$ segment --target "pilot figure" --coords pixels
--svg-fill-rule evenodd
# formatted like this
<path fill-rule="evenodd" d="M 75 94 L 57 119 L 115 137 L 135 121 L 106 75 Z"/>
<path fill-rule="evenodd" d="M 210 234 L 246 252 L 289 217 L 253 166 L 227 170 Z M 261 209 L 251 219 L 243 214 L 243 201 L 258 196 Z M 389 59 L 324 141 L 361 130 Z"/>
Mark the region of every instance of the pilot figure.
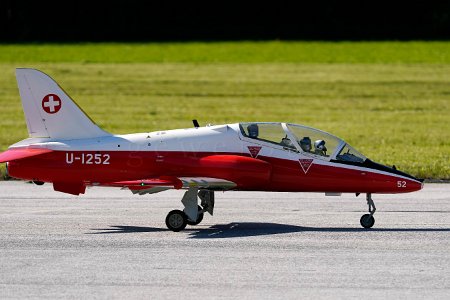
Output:
<path fill-rule="evenodd" d="M 305 137 L 303 138 L 299 141 L 299 142 L 301 149 L 305 152 L 310 152 L 311 150 L 311 139 L 309 137 Z"/>
<path fill-rule="evenodd" d="M 286 147 L 290 148 L 295 149 L 295 147 L 293 143 L 291 141 L 287 136 L 287 135 L 281 140 L 280 145 L 284 146 L 282 147 Z"/>
<path fill-rule="evenodd" d="M 315 154 L 323 156 L 326 156 L 327 147 L 326 149 L 325 145 L 325 141 L 323 140 L 316 140 L 314 144 L 315 149 L 314 152 Z"/>
<path fill-rule="evenodd" d="M 247 128 L 248 131 L 248 135 L 251 139 L 252 138 L 256 139 L 258 137 L 259 133 L 259 129 L 257 124 L 249 124 Z"/>

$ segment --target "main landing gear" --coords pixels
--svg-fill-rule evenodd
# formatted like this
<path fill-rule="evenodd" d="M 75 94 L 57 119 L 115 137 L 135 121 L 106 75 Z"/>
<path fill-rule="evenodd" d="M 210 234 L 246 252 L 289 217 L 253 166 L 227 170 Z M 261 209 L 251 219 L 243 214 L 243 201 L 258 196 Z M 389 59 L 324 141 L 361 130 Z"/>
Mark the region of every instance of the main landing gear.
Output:
<path fill-rule="evenodd" d="M 183 211 L 179 210 L 173 210 L 169 212 L 167 216 L 165 221 L 168 228 L 169 229 L 175 232 L 178 232 L 184 229 L 188 225 L 198 225 L 203 219 L 205 211 L 212 215 L 213 215 L 214 205 L 214 192 L 207 190 L 198 190 L 198 187 L 190 187 L 185 193 L 181 201 L 183 203 L 184 207 Z M 202 204 L 198 205 L 198 197 L 201 201 Z"/>
<path fill-rule="evenodd" d="M 365 214 L 361 217 L 360 222 L 361 226 L 365 228 L 370 228 L 374 225 L 375 221 L 374 217 L 373 216 L 376 210 L 376 209 L 373 199 L 372 201 L 371 193 L 367 193 L 366 196 L 366 198 L 368 206 L 369 214 Z"/>

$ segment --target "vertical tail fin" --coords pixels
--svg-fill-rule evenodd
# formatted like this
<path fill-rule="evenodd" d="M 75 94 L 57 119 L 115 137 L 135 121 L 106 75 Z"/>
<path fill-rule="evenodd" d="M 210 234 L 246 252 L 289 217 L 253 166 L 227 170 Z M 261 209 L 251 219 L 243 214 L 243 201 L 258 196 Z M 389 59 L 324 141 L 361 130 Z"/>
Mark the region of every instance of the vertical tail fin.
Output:
<path fill-rule="evenodd" d="M 29 134 L 32 138 L 43 137 L 62 139 L 71 139 L 92 138 L 110 135 L 94 123 L 51 77 L 40 71 L 34 69 L 18 68 L 16 71 L 16 76 Z"/>

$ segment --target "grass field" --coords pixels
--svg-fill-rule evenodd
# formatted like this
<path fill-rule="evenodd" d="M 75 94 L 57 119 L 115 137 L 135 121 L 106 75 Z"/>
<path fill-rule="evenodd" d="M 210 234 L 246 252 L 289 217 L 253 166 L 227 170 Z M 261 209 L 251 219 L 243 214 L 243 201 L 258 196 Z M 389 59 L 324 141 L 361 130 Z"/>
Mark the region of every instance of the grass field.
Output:
<path fill-rule="evenodd" d="M 450 179 L 450 43 L 440 42 L 321 43 L 298 42 L 243 42 L 239 43 L 138 44 L 0 45 L 0 149 L 6 149 L 8 145 L 28 136 L 14 76 L 14 67 L 32 67 L 41 69 L 59 82 L 64 88 L 100 126 L 113 133 L 140 132 L 193 126 L 190 121 L 195 117 L 201 123 L 227 123 L 243 121 L 283 121 L 304 124 L 334 133 L 374 160 L 390 165 L 394 164 L 400 169 L 422 178 Z"/>

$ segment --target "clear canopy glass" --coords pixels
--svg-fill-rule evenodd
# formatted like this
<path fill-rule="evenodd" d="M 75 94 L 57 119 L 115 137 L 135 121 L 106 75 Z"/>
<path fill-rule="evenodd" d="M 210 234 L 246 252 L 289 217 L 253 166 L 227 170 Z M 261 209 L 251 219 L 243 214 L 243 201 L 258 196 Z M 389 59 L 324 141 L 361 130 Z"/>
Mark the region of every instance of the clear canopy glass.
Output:
<path fill-rule="evenodd" d="M 287 124 L 287 127 L 289 130 L 294 135 L 296 140 L 303 152 L 318 155 L 325 157 L 332 157 L 335 152 L 342 142 L 340 139 L 328 133 L 312 128 L 300 125 L 294 124 Z"/>
<path fill-rule="evenodd" d="M 251 138 L 257 141 L 267 142 L 273 144 L 289 148 L 293 150 L 296 150 L 295 144 L 292 142 L 283 128 L 281 123 L 240 123 L 241 134 L 246 137 Z"/>
<path fill-rule="evenodd" d="M 315 156 L 324 159 L 335 160 L 344 162 L 359 163 L 363 163 L 366 159 L 366 157 L 347 144 L 341 139 L 324 131 L 302 125 L 285 123 L 272 123 L 253 122 L 249 123 L 240 123 L 239 126 L 243 137 L 251 139 L 258 143 L 268 143 L 273 146 L 277 146 L 286 150 L 301 152 L 307 155 Z"/>

